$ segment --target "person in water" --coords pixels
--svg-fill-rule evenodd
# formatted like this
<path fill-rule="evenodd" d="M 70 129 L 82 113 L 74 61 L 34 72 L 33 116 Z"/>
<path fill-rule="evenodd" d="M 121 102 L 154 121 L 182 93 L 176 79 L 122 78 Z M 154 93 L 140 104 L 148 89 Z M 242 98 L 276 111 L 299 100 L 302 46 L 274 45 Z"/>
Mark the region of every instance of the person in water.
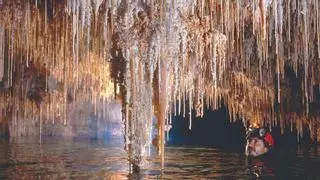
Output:
<path fill-rule="evenodd" d="M 246 147 L 246 151 L 245 151 L 247 156 L 254 156 L 254 157 L 263 155 L 270 151 L 274 146 L 274 142 L 273 138 L 271 134 L 266 128 L 262 127 L 250 126 L 247 131 L 247 137 L 246 135 L 247 142 Z"/>

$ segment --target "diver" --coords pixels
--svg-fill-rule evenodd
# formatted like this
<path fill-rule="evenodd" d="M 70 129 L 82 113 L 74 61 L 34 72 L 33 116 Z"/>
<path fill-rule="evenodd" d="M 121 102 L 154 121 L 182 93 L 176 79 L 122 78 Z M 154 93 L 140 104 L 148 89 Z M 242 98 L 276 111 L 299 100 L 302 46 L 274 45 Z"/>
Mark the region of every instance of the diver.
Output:
<path fill-rule="evenodd" d="M 246 153 L 247 156 L 253 156 L 255 157 L 263 155 L 269 152 L 273 149 L 274 145 L 274 141 L 272 136 L 271 134 L 266 128 L 262 127 L 255 126 L 251 126 L 247 129 L 246 136 L 246 140 L 247 140 L 245 153 Z"/>

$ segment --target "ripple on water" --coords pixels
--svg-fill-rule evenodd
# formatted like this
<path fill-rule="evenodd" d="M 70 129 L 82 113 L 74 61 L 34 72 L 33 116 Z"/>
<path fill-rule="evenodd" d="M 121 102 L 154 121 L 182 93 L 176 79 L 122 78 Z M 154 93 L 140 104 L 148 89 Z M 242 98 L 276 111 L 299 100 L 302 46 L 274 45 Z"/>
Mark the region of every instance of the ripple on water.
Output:
<path fill-rule="evenodd" d="M 151 157 L 146 157 L 146 169 L 143 169 L 138 173 L 129 174 L 129 165 L 127 155 L 123 148 L 123 144 L 118 142 L 114 142 L 70 140 L 45 140 L 40 146 L 37 141 L 23 140 L 12 142 L 4 142 L 0 143 L 0 179 L 107 179 L 178 179 L 214 179 L 224 177 L 227 179 L 246 179 L 258 176 L 285 179 L 293 177 L 300 177 L 312 179 L 320 178 L 320 173 L 317 167 L 320 167 L 319 156 L 319 149 L 313 150 L 298 151 L 294 153 L 279 152 L 274 159 L 256 159 L 250 160 L 240 153 L 225 152 L 221 150 L 210 148 L 170 147 L 166 147 L 165 158 L 165 171 L 160 171 L 160 158 L 155 158 L 156 153 L 152 148 Z"/>

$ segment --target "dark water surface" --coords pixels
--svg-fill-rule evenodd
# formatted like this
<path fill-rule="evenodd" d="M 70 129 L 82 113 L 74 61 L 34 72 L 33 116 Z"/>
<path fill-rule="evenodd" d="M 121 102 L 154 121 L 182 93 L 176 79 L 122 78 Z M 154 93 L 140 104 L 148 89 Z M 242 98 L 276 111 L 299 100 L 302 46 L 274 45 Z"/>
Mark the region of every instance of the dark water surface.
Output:
<path fill-rule="evenodd" d="M 159 158 L 156 158 L 155 149 L 151 150 L 151 156 L 146 159 L 146 169 L 142 170 L 138 173 L 129 173 L 129 167 L 126 153 L 123 148 L 123 144 L 120 140 L 104 141 L 76 140 L 64 140 L 44 139 L 41 145 L 36 141 L 24 139 L 14 141 L 8 141 L 0 140 L 0 179 L 117 179 L 214 179 L 247 179 L 254 178 L 258 176 L 264 179 L 320 179 L 320 148 L 315 147 L 306 149 L 282 149 L 277 151 L 271 156 L 259 159 L 249 159 L 242 153 L 226 152 L 222 150 L 210 148 L 174 147 L 167 147 L 165 155 L 165 171 L 161 172 Z"/>

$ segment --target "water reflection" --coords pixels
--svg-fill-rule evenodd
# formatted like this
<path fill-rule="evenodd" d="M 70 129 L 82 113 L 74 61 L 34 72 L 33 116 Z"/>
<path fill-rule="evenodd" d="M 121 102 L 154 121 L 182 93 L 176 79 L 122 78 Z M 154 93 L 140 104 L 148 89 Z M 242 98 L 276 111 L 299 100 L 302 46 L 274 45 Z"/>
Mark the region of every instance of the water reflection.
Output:
<path fill-rule="evenodd" d="M 274 166 L 271 165 L 271 162 L 274 161 L 273 157 L 270 156 L 273 156 L 269 154 L 268 156 L 260 158 L 247 158 L 247 161 L 248 173 L 256 177 L 257 178 L 259 178 L 263 176 L 273 176 L 274 172 Z"/>
<path fill-rule="evenodd" d="M 85 179 L 91 177 L 105 177 L 108 179 L 120 179 L 127 176 L 128 166 L 126 155 L 120 144 L 116 141 L 112 143 L 108 143 L 93 141 L 55 140 L 44 141 L 40 146 L 40 144 L 31 140 L 21 140 L 10 143 L 5 142 L 1 144 L 0 160 L 1 160 L 0 178 L 19 179 L 22 177 L 33 179 L 33 178 L 48 179 L 83 178 Z"/>
<path fill-rule="evenodd" d="M 41 145 L 33 140 L 21 140 L 9 142 L 5 141 L 0 142 L 0 179 L 117 179 L 214 179 L 223 177 L 231 179 L 244 179 L 260 177 L 276 177 L 285 178 L 296 177 L 316 179 L 320 177 L 320 171 L 316 168 L 320 167 L 319 149 L 315 148 L 291 150 L 282 150 L 275 152 L 273 156 L 262 158 L 258 158 L 252 159 L 245 157 L 243 153 L 228 152 L 221 150 L 209 148 L 167 147 L 165 157 L 165 170 L 161 172 L 161 164 L 160 159 L 156 157 L 156 151 L 152 148 L 151 156 L 146 158 L 144 169 L 129 166 L 127 155 L 123 148 L 123 143 L 118 141 L 107 141 L 73 140 L 45 140 Z"/>

